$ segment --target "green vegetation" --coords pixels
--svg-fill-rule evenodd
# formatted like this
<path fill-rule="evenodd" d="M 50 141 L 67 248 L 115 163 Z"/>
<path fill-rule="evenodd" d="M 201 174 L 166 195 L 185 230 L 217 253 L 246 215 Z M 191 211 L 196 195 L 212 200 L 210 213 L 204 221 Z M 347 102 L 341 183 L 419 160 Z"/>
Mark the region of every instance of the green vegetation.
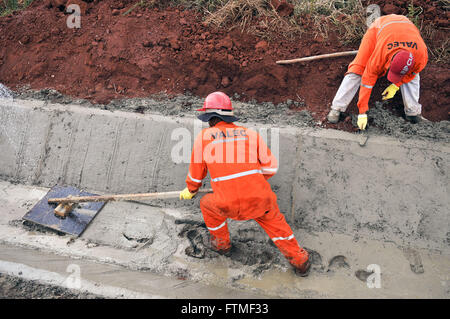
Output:
<path fill-rule="evenodd" d="M 360 0 L 304 0 L 302 1 L 297 1 L 294 10 L 294 15 L 297 19 L 301 19 L 302 17 L 309 16 L 313 19 L 316 32 L 316 36 L 319 35 L 326 38 L 330 27 L 334 27 L 340 34 L 340 39 L 343 44 L 348 44 L 355 43 L 361 40 L 366 29 L 366 14 L 365 9 Z"/>
<path fill-rule="evenodd" d="M 407 16 L 416 26 L 416 27 L 420 29 L 422 20 L 421 22 L 420 16 L 423 12 L 423 8 L 419 6 L 420 7 L 415 7 L 414 5 L 414 1 L 412 0 L 411 1 L 408 5 L 408 11 Z"/>
<path fill-rule="evenodd" d="M 32 0 L 2 0 L 0 3 L 0 16 L 5 16 L 10 14 L 16 11 L 25 9 L 26 8 L 34 1 Z"/>

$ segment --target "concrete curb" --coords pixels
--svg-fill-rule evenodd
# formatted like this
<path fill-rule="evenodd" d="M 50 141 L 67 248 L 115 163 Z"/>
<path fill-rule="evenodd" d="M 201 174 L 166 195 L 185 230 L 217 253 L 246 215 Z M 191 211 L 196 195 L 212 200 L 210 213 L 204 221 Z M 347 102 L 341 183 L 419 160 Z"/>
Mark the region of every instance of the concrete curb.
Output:
<path fill-rule="evenodd" d="M 359 136 L 341 131 L 280 127 L 279 161 L 280 169 L 276 176 L 270 180 L 279 200 L 280 207 L 292 226 L 312 231 L 330 231 L 360 237 L 393 241 L 400 244 L 414 243 L 420 247 L 449 250 L 450 238 L 450 218 L 448 214 L 450 203 L 448 180 L 450 145 L 442 142 L 433 143 L 411 139 L 404 141 L 384 136 L 371 136 L 365 148 L 359 145 Z M 25 184 L 50 187 L 60 183 L 88 190 L 109 193 L 166 191 L 183 189 L 188 163 L 173 163 L 171 156 L 176 140 L 172 134 L 179 127 L 195 132 L 196 120 L 192 117 L 166 117 L 156 114 L 144 114 L 88 108 L 72 105 L 48 104 L 42 101 L 0 99 L 0 178 Z M 247 127 L 271 127 L 246 123 Z M 170 205 L 185 205 L 179 202 Z"/>

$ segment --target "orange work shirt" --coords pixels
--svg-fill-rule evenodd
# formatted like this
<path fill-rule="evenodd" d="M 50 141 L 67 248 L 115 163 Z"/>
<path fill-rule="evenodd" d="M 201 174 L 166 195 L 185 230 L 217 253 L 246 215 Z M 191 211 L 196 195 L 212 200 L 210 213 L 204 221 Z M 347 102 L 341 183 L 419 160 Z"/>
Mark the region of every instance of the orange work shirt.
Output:
<path fill-rule="evenodd" d="M 428 61 L 428 57 L 427 48 L 416 26 L 406 16 L 390 14 L 376 19 L 369 28 L 363 38 L 357 55 L 349 66 L 347 73 L 355 73 L 362 76 L 362 80 L 360 90 L 358 103 L 359 113 L 362 114 L 366 113 L 369 108 L 368 104 L 372 90 L 378 78 L 386 74 L 390 67 L 391 61 L 394 55 L 400 50 L 406 50 L 414 55 L 414 65 L 399 83 L 394 83 L 399 87 L 403 84 L 410 82 L 414 77 L 424 69 Z"/>
<path fill-rule="evenodd" d="M 191 156 L 191 161 L 186 182 L 189 192 L 196 192 L 202 184 L 202 180 L 206 177 L 208 170 L 211 178 L 215 206 L 221 213 L 230 218 L 239 219 L 247 219 L 256 218 L 273 208 L 276 203 L 276 196 L 267 180 L 277 172 L 277 160 L 258 133 L 244 127 L 222 121 L 212 127 L 204 129 L 196 138 Z"/>

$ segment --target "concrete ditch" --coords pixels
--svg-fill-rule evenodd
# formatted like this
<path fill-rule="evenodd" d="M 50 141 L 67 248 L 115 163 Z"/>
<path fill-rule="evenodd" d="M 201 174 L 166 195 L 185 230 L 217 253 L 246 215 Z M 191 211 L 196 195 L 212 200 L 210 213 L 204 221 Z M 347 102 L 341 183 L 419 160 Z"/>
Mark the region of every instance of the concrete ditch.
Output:
<path fill-rule="evenodd" d="M 178 139 L 172 133 L 177 129 L 193 133 L 198 129 L 198 123 L 192 116 L 172 117 L 150 112 L 145 114 L 97 109 L 68 104 L 64 105 L 39 101 L 4 99 L 0 101 L 0 174 L 4 191 L 1 242 L 120 265 L 132 269 L 149 270 L 170 276 L 180 276 L 210 284 L 220 282 L 226 287 L 253 289 L 272 296 L 287 297 L 342 296 L 323 281 L 335 272 L 333 279 L 345 285 L 346 277 L 364 277 L 364 267 L 370 263 L 369 255 L 378 253 L 380 262 L 389 264 L 392 272 L 406 268 L 416 281 L 418 275 L 411 269 L 420 269 L 417 259 L 420 255 L 422 264 L 439 259 L 437 270 L 448 266 L 450 250 L 449 188 L 448 183 L 450 146 L 444 141 L 430 141 L 412 138 L 404 140 L 380 135 L 371 135 L 365 147 L 360 147 L 360 135 L 343 132 L 285 125 L 279 128 L 279 172 L 270 182 L 278 196 L 280 207 L 295 230 L 296 236 L 315 256 L 315 269 L 323 286 L 319 288 L 312 281 L 302 282 L 302 286 L 289 286 L 290 277 L 286 275 L 287 265 L 267 239 L 266 235 L 251 222 L 235 222 L 230 229 L 236 247 L 234 258 L 227 260 L 200 249 L 204 256 L 188 255 L 197 247 L 201 247 L 206 231 L 203 226 L 197 200 L 187 203 L 176 200 L 154 201 L 145 205 L 137 203 L 109 203 L 76 243 L 69 243 L 67 238 L 43 233 L 25 227 L 19 222 L 29 205 L 16 208 L 7 190 L 18 184 L 14 199 L 36 187 L 48 188 L 58 184 L 65 184 L 100 193 L 150 192 L 183 189 L 188 163 L 173 163 L 172 153 Z M 430 280 L 431 290 L 439 296 L 448 296 L 447 280 L 440 271 L 416 282 L 418 287 Z M 282 278 L 280 285 L 287 285 L 289 290 L 281 292 L 276 278 Z M 274 126 L 246 123 L 250 127 L 272 128 Z M 397 254 L 404 260 L 387 261 Z M 389 291 L 395 296 L 401 295 L 401 291 Z"/>

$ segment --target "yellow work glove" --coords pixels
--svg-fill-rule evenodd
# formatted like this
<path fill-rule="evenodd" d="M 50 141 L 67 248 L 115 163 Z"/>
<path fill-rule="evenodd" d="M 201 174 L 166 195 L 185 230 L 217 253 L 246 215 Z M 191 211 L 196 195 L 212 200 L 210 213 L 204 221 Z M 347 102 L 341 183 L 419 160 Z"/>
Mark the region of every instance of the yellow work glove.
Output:
<path fill-rule="evenodd" d="M 193 198 L 196 194 L 198 192 L 192 193 L 191 193 L 187 187 L 185 189 L 180 192 L 180 197 L 179 195 L 180 200 L 189 200 Z"/>
<path fill-rule="evenodd" d="M 385 100 L 393 98 L 398 90 L 399 90 L 399 87 L 394 84 L 392 84 L 389 86 L 383 91 L 382 96 L 383 96 L 382 100 Z"/>
<path fill-rule="evenodd" d="M 368 120 L 367 115 L 368 114 L 359 114 L 358 117 L 357 124 L 360 130 L 365 130 L 367 125 Z"/>

